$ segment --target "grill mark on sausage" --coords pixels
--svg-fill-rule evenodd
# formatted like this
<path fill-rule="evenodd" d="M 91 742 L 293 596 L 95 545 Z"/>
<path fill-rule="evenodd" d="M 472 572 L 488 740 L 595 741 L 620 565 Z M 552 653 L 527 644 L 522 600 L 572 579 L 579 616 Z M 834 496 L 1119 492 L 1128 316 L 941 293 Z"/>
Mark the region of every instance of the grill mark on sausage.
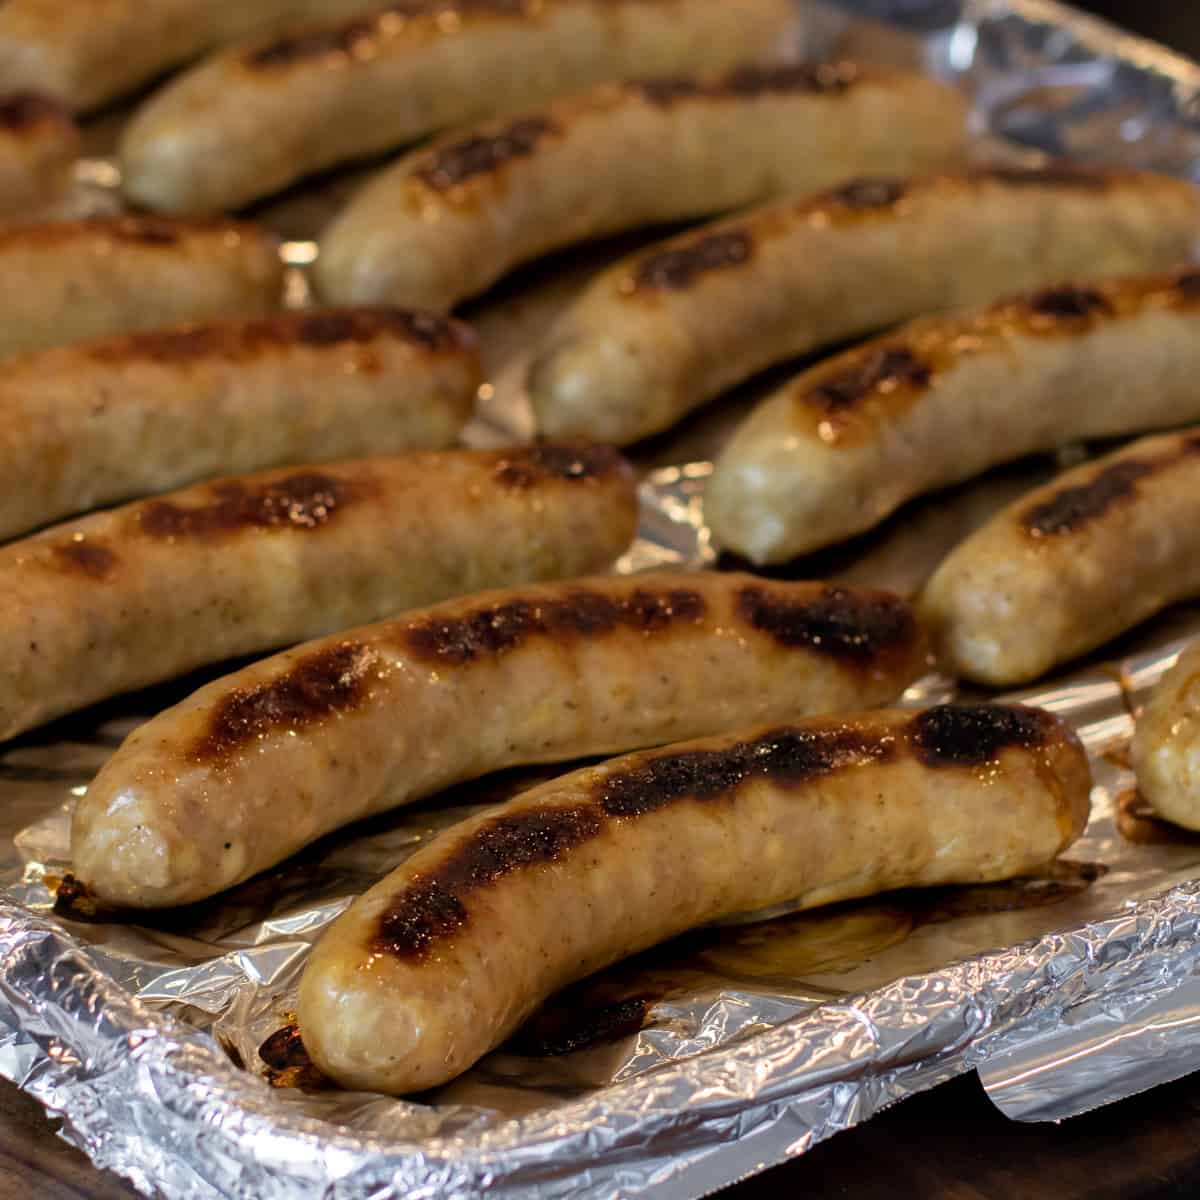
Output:
<path fill-rule="evenodd" d="M 1001 751 L 1007 748 L 1033 749 L 1046 744 L 1056 727 L 1055 719 L 1044 711 L 1013 706 L 981 705 L 941 705 L 919 714 L 912 722 L 912 743 L 919 760 L 930 767 L 978 766 L 994 760 Z"/>
<path fill-rule="evenodd" d="M 1200 453 L 1200 435 L 1187 438 L 1178 449 L 1157 457 L 1135 458 L 1110 464 L 1084 484 L 1062 488 L 1024 512 L 1020 519 L 1021 529 L 1028 536 L 1036 539 L 1073 534 L 1104 515 L 1116 505 L 1133 498 L 1141 481 Z"/>
<path fill-rule="evenodd" d="M 34 92 L 18 92 L 0 98 L 0 130 L 6 130 L 17 134 L 28 132 L 39 124 L 48 123 L 70 126 L 72 122 L 69 111 L 65 105 L 49 96 Z"/>
<path fill-rule="evenodd" d="M 206 733 L 192 746 L 189 758 L 198 763 L 220 760 L 253 741 L 280 731 L 301 729 L 358 707 L 366 697 L 378 655 L 368 647 L 352 642 L 341 642 L 303 657 L 282 676 L 248 689 L 238 689 L 223 699 L 211 715 Z"/>
<path fill-rule="evenodd" d="M 553 863 L 602 832 L 602 816 L 590 805 L 539 808 L 493 818 L 464 840 L 432 871 L 416 878 L 396 897 L 380 917 L 371 950 L 400 958 L 422 958 L 436 942 L 456 934 L 470 920 L 465 900 L 473 892 L 484 890 L 505 876 L 525 868 Z"/>
<path fill-rule="evenodd" d="M 844 62 L 818 64 L 747 65 L 715 78 L 699 76 L 677 76 L 637 81 L 628 85 L 650 103 L 665 107 L 681 100 L 751 97 L 782 93 L 837 94 L 843 92 L 861 79 L 861 72 L 855 64 Z"/>
<path fill-rule="evenodd" d="M 929 386 L 933 376 L 933 367 L 904 345 L 892 345 L 857 356 L 848 367 L 826 376 L 820 383 L 803 394 L 801 398 L 804 403 L 830 415 L 854 409 L 863 403 L 872 393 L 883 390 L 890 392 L 903 388 L 923 389 Z"/>
<path fill-rule="evenodd" d="M 561 444 L 542 444 L 506 452 L 496 468 L 494 477 L 498 483 L 516 489 L 531 488 L 548 481 L 558 480 L 574 483 L 585 483 L 631 473 L 632 468 L 614 447 L 590 444 L 573 445 Z"/>
<path fill-rule="evenodd" d="M 520 647 L 534 638 L 600 637 L 625 629 L 651 634 L 661 633 L 674 625 L 696 622 L 704 616 L 707 606 L 702 594 L 682 587 L 659 592 L 639 588 L 622 597 L 581 589 L 545 599 L 518 599 L 482 607 L 461 617 L 417 621 L 406 628 L 403 635 L 404 649 L 417 660 L 460 667 L 485 658 L 493 658 Z"/>
<path fill-rule="evenodd" d="M 1184 302 L 1191 302 L 1200 301 L 1200 270 L 1190 270 L 1180 273 L 1175 279 L 1173 285 L 1174 289 Z"/>
<path fill-rule="evenodd" d="M 60 569 L 85 575 L 93 580 L 103 580 L 109 577 L 119 561 L 117 554 L 100 540 L 88 538 L 78 533 L 69 540 L 55 543 L 51 548 L 55 564 Z"/>
<path fill-rule="evenodd" d="M 649 255 L 641 261 L 633 279 L 633 289 L 638 290 L 681 290 L 690 287 L 703 275 L 740 266 L 752 259 L 755 247 L 754 238 L 748 230 L 740 229 L 705 236 L 673 249 Z"/>
<path fill-rule="evenodd" d="M 1033 315 L 1066 321 L 1085 319 L 1095 316 L 1111 316 L 1116 313 L 1112 301 L 1096 288 L 1064 285 L 1042 290 L 1029 297 L 1026 302 L 1027 311 Z"/>
<path fill-rule="evenodd" d="M 1125 175 L 1119 171 L 1067 164 L 1053 164 L 1039 167 L 991 166 L 972 169 L 968 174 L 969 179 L 984 182 L 995 182 L 1018 187 L 1063 187 L 1097 191 L 1106 190 Z"/>
<path fill-rule="evenodd" d="M 481 13 L 490 15 L 522 17 L 530 10 L 529 0 L 394 0 L 371 15 L 326 25 L 317 25 L 257 47 L 244 56 L 243 63 L 252 69 L 285 68 L 306 60 L 355 54 L 369 47 L 369 43 L 401 31 L 406 20 Z"/>
<path fill-rule="evenodd" d="M 494 173 L 514 160 L 531 157 L 546 138 L 561 135 L 562 129 L 558 123 L 546 117 L 527 117 L 512 122 L 496 134 L 474 137 L 450 144 L 432 152 L 427 165 L 414 172 L 414 177 L 436 192 L 445 192 L 474 178 Z"/>
<path fill-rule="evenodd" d="M 834 659 L 863 668 L 889 656 L 903 654 L 917 647 L 921 636 L 916 619 L 910 606 L 900 598 L 883 593 L 855 593 L 839 587 L 828 587 L 812 599 L 799 601 L 774 595 L 759 587 L 751 586 L 742 589 L 737 595 L 737 611 L 752 627 L 788 647 L 802 646 Z"/>
<path fill-rule="evenodd" d="M 834 203 L 855 210 L 863 211 L 888 209 L 893 207 L 909 192 L 906 182 L 896 179 L 875 178 L 855 180 L 825 193 L 819 198 L 826 203 Z"/>
<path fill-rule="evenodd" d="M 419 311 L 383 308 L 363 308 L 310 313 L 285 313 L 251 320 L 215 322 L 172 329 L 143 331 L 105 339 L 82 346 L 80 351 L 92 361 L 114 363 L 141 360 L 170 363 L 205 359 L 244 360 L 264 352 L 293 346 L 322 347 L 352 344 L 361 345 L 385 336 L 397 337 L 433 352 L 449 352 L 473 345 L 466 328 L 449 319 Z"/>
<path fill-rule="evenodd" d="M 77 220 L 38 223 L 0 228 L 0 250 L 13 246 L 23 247 L 33 243 L 48 244 L 81 243 L 86 239 L 127 242 L 149 247 L 173 246 L 192 236 L 214 234 L 253 238 L 263 237 L 262 231 L 247 223 L 218 218 L 169 218 L 148 216 L 94 217 Z"/>
<path fill-rule="evenodd" d="M 166 539 L 185 538 L 193 539 L 217 537 L 251 528 L 309 530 L 325 526 L 347 507 L 362 497 L 365 489 L 361 482 L 349 483 L 326 473 L 307 471 L 253 486 L 239 480 L 223 481 L 210 486 L 207 501 L 187 508 L 169 500 L 150 500 L 138 510 L 135 518 L 139 531 L 149 537 Z"/>

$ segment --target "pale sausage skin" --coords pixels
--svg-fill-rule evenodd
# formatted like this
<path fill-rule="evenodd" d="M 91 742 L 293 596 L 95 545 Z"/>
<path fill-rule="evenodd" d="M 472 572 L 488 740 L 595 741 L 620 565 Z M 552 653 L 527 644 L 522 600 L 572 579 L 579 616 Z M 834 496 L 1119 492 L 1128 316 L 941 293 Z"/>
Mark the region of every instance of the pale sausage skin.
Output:
<path fill-rule="evenodd" d="M 1200 229 L 1200 192 L 1178 181 L 1141 173 L 1054 167 L 1035 170 L 984 170 L 918 179 L 863 179 L 811 199 L 785 201 L 684 235 L 640 253 L 599 276 L 563 314 L 536 356 L 528 387 L 543 436 L 585 436 L 623 445 L 667 428 L 706 401 L 774 364 L 932 312 L 991 302 L 1006 294 L 1086 273 L 1094 278 L 1173 268 L 1190 257 Z"/>
<path fill-rule="evenodd" d="M 1175 665 L 1152 690 L 1143 711 L 1138 716 L 1132 747 L 1132 760 L 1141 796 L 1164 818 L 1187 829 L 1200 831 L 1200 641 L 1184 649 Z"/>
<path fill-rule="evenodd" d="M 908 605 L 893 595 L 813 583 L 773 583 L 742 575 L 667 573 L 508 589 L 450 602 L 297 648 L 211 684 L 134 732 L 96 778 L 76 813 L 72 841 L 75 874 L 102 899 L 118 906 L 161 907 L 196 901 L 246 879 L 341 825 L 509 766 L 567 760 L 713 733 L 758 720 L 882 704 L 895 699 L 925 668 L 927 646 Z"/>
<path fill-rule="evenodd" d="M 727 67 L 739 62 L 775 58 L 788 48 L 797 17 L 791 0 L 740 0 L 736 6 L 704 0 L 400 0 L 380 7 L 364 19 L 318 25 L 215 55 L 154 95 L 130 123 L 120 149 L 126 192 L 140 205 L 166 211 L 218 211 L 237 208 L 335 164 L 379 153 L 450 127 L 500 113 L 513 112 L 610 79 Z"/>
<path fill-rule="evenodd" d="M 945 666 L 965 679 L 1003 687 L 1028 682 L 1106 642 L 1174 603 L 1200 595 L 1200 427 L 1186 431 L 1142 439 L 1128 447 L 1067 472 L 1008 506 L 951 552 L 926 585 L 919 606 Z M 1112 378 L 1110 387 L 1124 389 L 1125 379 Z M 1200 338 L 1199 319 L 1190 336 Z"/>
<path fill-rule="evenodd" d="M 811 720 L 636 754 L 565 776 L 445 831 L 357 901 L 324 935 L 307 963 L 297 1013 L 304 1045 L 319 1068 L 348 1089 L 404 1094 L 445 1083 L 497 1046 L 558 989 L 619 959 L 709 922 L 793 901 L 804 909 L 902 887 L 996 881 L 1040 867 L 1076 840 L 1089 820 L 1090 773 L 1084 750 L 1064 722 L 1047 712 L 1026 707 L 944 707 L 918 713 L 894 711 Z"/>
<path fill-rule="evenodd" d="M 79 156 L 81 139 L 79 131 L 68 111 L 56 101 L 35 92 L 6 93 L 0 90 L 0 221 L 28 219 L 60 198 L 69 182 L 69 168 Z"/>
<path fill-rule="evenodd" d="M 283 267 L 276 240 L 264 230 L 247 223 L 217 220 L 189 221 L 150 217 L 120 216 L 0 228 L 0 278 L 5 282 L 0 298 L 0 357 L 87 338 L 208 318 L 261 315 L 281 305 Z"/>
<path fill-rule="evenodd" d="M 541 110 L 459 132 L 402 160 L 366 185 L 324 233 L 315 276 L 324 297 L 338 303 L 389 301 L 445 309 L 481 292 L 519 264 L 574 243 L 635 227 L 716 213 L 785 193 L 824 187 L 867 170 L 912 172 L 937 169 L 963 160 L 967 103 L 955 90 L 923 76 L 841 63 L 741 68 L 726 74 L 608 85 Z"/>
<path fill-rule="evenodd" d="M 90 110 L 133 90 L 170 68 L 222 43 L 311 19 L 344 17 L 378 8 L 378 0 L 214 0 L 7 0 L 0 4 L 0 77 L 8 86 L 46 90 L 76 110 Z"/>
<path fill-rule="evenodd" d="M 917 323 L 819 364 L 763 402 L 737 431 L 719 458 L 705 498 L 705 514 L 719 542 L 756 562 L 778 562 L 871 529 L 910 498 L 975 476 L 992 466 L 1082 439 L 1112 437 L 1200 420 L 1200 271 L 1053 287 L 976 312 Z"/>
<path fill-rule="evenodd" d="M 638 502 L 630 468 L 614 451 L 591 447 L 547 446 L 508 452 L 452 451 L 280 469 L 217 481 L 86 517 L 0 549 L 0 737 L 7 737 L 98 700 L 177 676 L 204 664 L 293 644 L 410 608 L 483 588 L 600 570 L 623 552 L 634 534 Z"/>
<path fill-rule="evenodd" d="M 6 483 L 0 502 L 0 538 L 8 538 L 88 509 L 177 488 L 200 479 L 266 468 L 452 446 L 470 414 L 482 374 L 475 336 L 460 323 L 426 313 L 384 308 L 292 313 L 121 335 L 20 356 L 0 368 L 0 476 Z"/>

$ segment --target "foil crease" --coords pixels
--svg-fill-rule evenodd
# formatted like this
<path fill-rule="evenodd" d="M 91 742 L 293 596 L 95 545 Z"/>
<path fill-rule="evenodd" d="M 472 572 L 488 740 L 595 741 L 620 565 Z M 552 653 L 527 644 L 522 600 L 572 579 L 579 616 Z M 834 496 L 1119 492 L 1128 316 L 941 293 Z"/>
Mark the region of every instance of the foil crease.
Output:
<path fill-rule="evenodd" d="M 1088 746 L 1096 777 L 1091 826 L 1057 874 L 1012 885 L 887 896 L 808 914 L 754 914 L 623 963 L 572 990 L 569 1007 L 583 1010 L 634 1000 L 645 1011 L 622 1035 L 562 1054 L 511 1042 L 455 1083 L 413 1101 L 281 1085 L 257 1051 L 289 1018 L 310 945 L 355 896 L 444 826 L 522 786 L 522 776 L 493 780 L 327 839 L 277 870 L 197 909 L 126 926 L 55 915 L 51 892 L 69 860 L 69 811 L 100 765 L 138 721 L 188 691 L 187 682 L 97 709 L 3 748 L 0 761 L 0 1071 L 64 1119 L 63 1135 L 147 1194 L 169 1197 L 535 1197 L 698 1197 L 795 1155 L 897 1101 L 975 1068 L 1003 1110 L 1023 1119 L 1055 1119 L 1116 1099 L 1200 1065 L 1200 839 L 1178 836 L 1158 845 L 1128 841 L 1117 830 L 1132 779 L 1125 757 L 1137 704 L 1186 640 L 1200 632 L 1200 609 L 1169 613 L 1093 661 L 1020 696 L 1068 717 Z M 1045 0 L 817 0 L 805 5 L 807 49 L 917 62 L 963 82 L 973 95 L 980 154 L 1056 152 L 1154 167 L 1200 180 L 1200 71 L 1182 59 Z M 796 572 L 914 590 L 951 545 L 1013 496 L 1083 450 L 1006 469 L 906 510 L 876 534 L 801 563 Z M 641 535 L 618 569 L 713 565 L 718 557 L 700 510 L 712 455 L 755 393 L 752 387 L 641 451 Z M 535 271 L 470 314 L 480 330 L 490 378 L 470 440 L 497 445 L 529 433 L 521 365 L 531 343 L 568 298 L 615 249 L 608 246 Z M 306 223 L 325 203 L 302 195 L 280 219 L 300 268 L 312 258 Z M 927 678 L 904 698 L 914 706 L 954 696 L 948 680 Z"/>

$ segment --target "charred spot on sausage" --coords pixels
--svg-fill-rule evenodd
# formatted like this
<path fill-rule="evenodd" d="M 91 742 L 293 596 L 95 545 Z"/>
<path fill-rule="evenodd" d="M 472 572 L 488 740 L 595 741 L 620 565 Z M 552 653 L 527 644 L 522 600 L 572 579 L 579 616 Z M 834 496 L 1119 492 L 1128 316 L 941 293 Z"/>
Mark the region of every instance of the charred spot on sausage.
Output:
<path fill-rule="evenodd" d="M 747 230 L 732 230 L 702 237 L 682 246 L 650 255 L 642 260 L 634 276 L 634 287 L 641 290 L 680 290 L 691 286 L 703 275 L 740 266 L 750 260 L 754 251 L 754 238 Z"/>
<path fill-rule="evenodd" d="M 22 133 L 43 122 L 70 123 L 70 114 L 65 105 L 49 96 L 33 92 L 20 92 L 7 95 L 0 102 L 0 128 L 9 130 L 15 133 Z"/>
<path fill-rule="evenodd" d="M 53 544 L 51 550 L 56 566 L 62 569 L 83 574 L 94 580 L 105 580 L 120 561 L 117 554 L 101 541 L 79 534 L 67 540 Z"/>
<path fill-rule="evenodd" d="M 750 97 L 781 93 L 811 93 L 834 94 L 845 91 L 860 79 L 862 73 L 855 64 L 843 62 L 816 64 L 788 64 L 746 65 L 716 78 L 681 76 L 642 80 L 630 85 L 650 103 L 665 107 L 681 100 L 697 98 L 716 99 L 735 97 Z"/>
<path fill-rule="evenodd" d="M 559 444 L 543 444 L 507 451 L 496 467 L 494 477 L 499 484 L 518 489 L 529 488 L 550 480 L 573 482 L 585 482 L 606 478 L 628 470 L 627 462 L 614 447 L 590 444 L 571 445 Z"/>
<path fill-rule="evenodd" d="M 892 391 L 904 387 L 921 389 L 928 386 L 933 376 L 933 368 L 906 346 L 894 345 L 859 356 L 847 367 L 825 377 L 823 381 L 803 395 L 805 403 L 831 414 L 855 408 L 874 392 L 884 390 Z"/>
<path fill-rule="evenodd" d="M 478 136 L 450 144 L 431 152 L 428 164 L 417 170 L 413 175 L 434 191 L 445 192 L 478 176 L 492 173 L 515 160 L 530 157 L 544 140 L 561 133 L 561 126 L 546 117 L 528 117 L 514 121 L 494 135 Z"/>
<path fill-rule="evenodd" d="M 1114 311 L 1112 302 L 1096 288 L 1071 286 L 1067 285 L 1043 290 L 1029 297 L 1026 303 L 1028 311 L 1034 315 L 1066 320 L 1075 320 L 1089 318 L 1093 316 L 1111 316 Z"/>
<path fill-rule="evenodd" d="M 992 761 L 1002 750 L 1012 747 L 1031 749 L 1047 743 L 1054 724 L 1054 717 L 1043 711 L 1012 706 L 988 705 L 941 705 L 919 714 L 912 722 L 912 739 L 919 760 L 931 767 L 980 765 Z"/>
<path fill-rule="evenodd" d="M 859 179 L 825 193 L 824 200 L 856 210 L 882 210 L 892 208 L 907 194 L 908 187 L 902 180 L 876 178 L 872 179 Z"/>

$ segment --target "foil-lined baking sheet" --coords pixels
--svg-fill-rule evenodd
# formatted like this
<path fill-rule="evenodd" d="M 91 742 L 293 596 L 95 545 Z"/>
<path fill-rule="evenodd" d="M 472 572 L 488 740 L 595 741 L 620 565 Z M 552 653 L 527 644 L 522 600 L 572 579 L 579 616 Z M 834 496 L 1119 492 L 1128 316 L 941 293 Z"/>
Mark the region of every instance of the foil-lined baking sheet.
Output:
<path fill-rule="evenodd" d="M 1136 1091 L 1200 1065 L 1200 840 L 1153 823 L 1138 807 L 1125 754 L 1138 701 L 1200 625 L 1200 608 L 1170 612 L 1094 661 L 1019 697 L 1063 713 L 1084 737 L 1097 775 L 1087 836 L 1040 876 L 999 885 L 913 892 L 698 931 L 580 983 L 548 1004 L 511 1042 L 454 1083 L 406 1102 L 329 1089 L 308 1066 L 291 1033 L 296 985 L 311 943 L 346 904 L 441 828 L 551 772 L 506 774 L 336 835 L 222 898 L 137 925 L 55 914 L 52 895 L 67 866 L 70 809 L 106 758 L 139 720 L 188 693 L 195 679 L 95 709 L 5 746 L 0 757 L 0 1071 L 65 1118 L 65 1136 L 150 1195 L 275 1197 L 616 1196 L 697 1197 L 803 1151 L 895 1102 L 976 1066 L 1004 1110 L 1027 1119 L 1056 1118 Z M 974 94 L 980 153 L 1052 152 L 1156 167 L 1200 179 L 1200 73 L 1187 62 L 1044 0 L 816 0 L 804 6 L 807 48 L 913 62 L 962 81 Z M 1085 452 L 1075 449 L 1007 469 L 907 508 L 875 533 L 787 567 L 786 573 L 916 589 L 948 549 L 1008 500 Z M 719 565 L 700 507 L 713 452 L 768 381 L 747 389 L 638 450 L 643 473 L 641 534 L 619 569 Z M 523 359 L 539 333 L 588 276 L 639 238 L 597 247 L 522 273 L 468 313 L 480 330 L 490 375 L 470 441 L 497 445 L 530 432 L 521 386 Z M 329 192 L 294 196 L 262 214 L 298 240 L 328 211 Z M 950 682 L 931 676 L 905 697 L 914 706 L 954 696 Z M 103 191 L 106 166 L 95 162 L 85 183 Z M 313 251 L 300 239 L 288 251 L 302 265 Z"/>

